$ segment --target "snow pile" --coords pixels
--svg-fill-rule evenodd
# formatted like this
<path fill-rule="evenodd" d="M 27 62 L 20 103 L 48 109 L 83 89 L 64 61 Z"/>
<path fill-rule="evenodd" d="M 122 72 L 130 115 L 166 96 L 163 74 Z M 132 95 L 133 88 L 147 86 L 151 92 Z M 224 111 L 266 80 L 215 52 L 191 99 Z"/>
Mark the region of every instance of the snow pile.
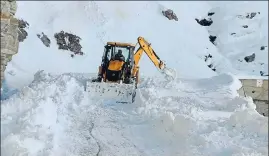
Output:
<path fill-rule="evenodd" d="M 185 80 L 167 85 L 158 80 L 147 79 L 143 80 L 135 103 L 131 105 L 114 103 L 107 101 L 92 101 L 84 90 L 85 81 L 88 76 L 76 74 L 52 75 L 38 71 L 32 84 L 25 88 L 21 92 L 2 102 L 1 109 L 1 154 L 9 156 L 14 154 L 41 155 L 94 155 L 98 153 L 104 155 L 124 155 L 128 154 L 137 155 L 196 155 L 202 156 L 251 154 L 258 155 L 268 155 L 268 118 L 259 115 L 248 99 L 241 99 L 233 93 L 233 84 L 237 81 L 229 75 L 224 75 L 199 81 L 195 80 Z M 205 89 L 205 83 L 212 85 Z"/>
<path fill-rule="evenodd" d="M 22 154 L 37 156 L 35 155 L 81 155 L 82 152 L 93 153 L 97 153 L 98 148 L 96 143 L 92 138 L 89 130 L 91 127 L 91 116 L 86 115 L 94 108 L 84 94 L 84 88 L 79 81 L 68 75 L 64 75 L 53 77 L 41 72 L 36 74 L 34 82 L 30 86 L 25 88 L 19 93 L 8 100 L 2 102 L 1 109 L 1 155 L 8 156 Z"/>
<path fill-rule="evenodd" d="M 165 89 L 164 86 L 157 85 L 161 83 L 151 80 L 151 86 L 158 86 L 158 88 L 152 87 L 146 87 L 140 90 L 144 103 L 139 102 L 140 107 L 137 108 L 138 112 L 147 115 L 149 120 L 152 120 L 150 129 L 148 133 L 143 130 L 141 135 L 145 137 L 152 137 L 148 144 L 156 143 L 154 147 L 160 146 L 162 150 L 155 153 L 157 155 L 234 155 L 247 154 L 252 155 L 267 155 L 268 151 L 267 147 L 268 143 L 268 118 L 261 116 L 256 110 L 252 100 L 239 98 L 234 92 L 240 86 L 237 79 L 230 75 L 222 75 L 208 79 L 204 79 L 199 81 L 190 80 L 182 81 L 180 86 L 175 84 Z M 157 136 L 157 139 L 151 140 Z"/>

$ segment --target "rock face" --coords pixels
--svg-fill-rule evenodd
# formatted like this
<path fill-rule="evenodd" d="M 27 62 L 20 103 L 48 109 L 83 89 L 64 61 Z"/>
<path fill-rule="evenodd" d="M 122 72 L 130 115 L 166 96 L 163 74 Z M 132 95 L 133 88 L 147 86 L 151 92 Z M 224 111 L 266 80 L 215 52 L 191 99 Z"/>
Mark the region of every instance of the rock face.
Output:
<path fill-rule="evenodd" d="M 173 20 L 178 21 L 177 15 L 170 9 L 169 9 L 165 11 L 162 11 L 162 14 L 170 20 Z"/>
<path fill-rule="evenodd" d="M 14 16 L 16 12 L 17 7 L 16 2 L 15 0 L 10 0 L 8 1 L 1 1 L 1 84 L 2 86 L 2 81 L 4 78 L 4 72 L 6 68 L 8 62 L 11 61 L 13 55 L 17 53 L 18 51 L 19 42 L 18 39 L 18 21 Z"/>
<path fill-rule="evenodd" d="M 21 20 L 18 21 L 18 28 L 19 26 L 18 31 L 18 38 L 19 42 L 23 42 L 26 38 L 28 35 L 27 31 L 24 29 L 29 26 L 28 22 L 21 19 Z"/>
<path fill-rule="evenodd" d="M 209 38 L 210 42 L 214 44 L 215 45 L 216 45 L 215 41 L 217 37 L 218 36 L 214 36 L 210 35 Z"/>
<path fill-rule="evenodd" d="M 70 33 L 69 33 L 62 31 L 60 33 L 56 33 L 54 36 L 57 42 L 58 48 L 58 49 L 67 50 L 73 52 L 75 55 L 80 54 L 78 55 L 83 55 L 83 52 L 81 51 L 82 47 L 80 44 L 80 42 L 81 38 L 77 36 Z M 74 57 L 74 55 L 71 55 L 71 57 Z"/>
<path fill-rule="evenodd" d="M 260 12 L 250 12 L 252 13 L 248 13 L 245 15 L 237 15 L 237 18 L 244 19 L 244 18 L 247 19 L 253 19 L 255 16 L 260 14 Z"/>
<path fill-rule="evenodd" d="M 50 47 L 50 44 L 51 42 L 47 35 L 46 35 L 42 32 L 41 36 L 40 34 L 37 34 L 37 36 L 42 42 L 46 47 Z"/>
<path fill-rule="evenodd" d="M 266 50 L 264 49 L 268 46 L 262 46 L 261 45 L 260 50 Z"/>
<path fill-rule="evenodd" d="M 247 18 L 251 19 L 257 15 L 257 13 L 260 14 L 260 12 L 255 13 L 257 12 L 250 12 L 252 13 L 248 13 L 246 16 L 246 18 Z"/>
<path fill-rule="evenodd" d="M 207 63 L 209 63 L 207 66 L 214 71 L 216 71 L 216 67 L 213 65 L 212 60 L 213 56 L 210 54 L 209 54 L 205 56 L 204 61 Z"/>
<path fill-rule="evenodd" d="M 253 54 L 245 57 L 244 60 L 247 62 L 253 62 L 255 59 L 255 53 L 253 53 Z"/>
<path fill-rule="evenodd" d="M 202 26 L 210 26 L 213 22 L 211 18 L 207 19 L 204 19 L 200 20 L 196 18 L 195 20 L 198 21 L 196 22 Z"/>
<path fill-rule="evenodd" d="M 211 16 L 215 14 L 215 12 L 208 12 L 208 16 Z"/>

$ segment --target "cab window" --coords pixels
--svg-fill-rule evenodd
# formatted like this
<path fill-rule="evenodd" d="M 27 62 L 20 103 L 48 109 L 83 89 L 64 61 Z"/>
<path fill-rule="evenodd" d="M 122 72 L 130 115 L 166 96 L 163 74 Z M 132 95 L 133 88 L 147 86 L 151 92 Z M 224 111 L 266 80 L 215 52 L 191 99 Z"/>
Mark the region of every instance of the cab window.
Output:
<path fill-rule="evenodd" d="M 113 56 L 115 56 L 118 52 L 118 50 L 122 50 L 122 54 L 125 58 L 125 60 L 126 62 L 129 58 L 130 50 L 128 48 L 124 47 L 115 47 L 115 51 Z"/>

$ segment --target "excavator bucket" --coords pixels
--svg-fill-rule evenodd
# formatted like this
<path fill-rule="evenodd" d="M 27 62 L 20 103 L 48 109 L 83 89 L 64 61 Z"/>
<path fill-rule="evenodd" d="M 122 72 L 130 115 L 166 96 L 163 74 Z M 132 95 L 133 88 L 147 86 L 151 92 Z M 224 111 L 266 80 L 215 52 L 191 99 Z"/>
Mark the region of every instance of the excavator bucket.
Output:
<path fill-rule="evenodd" d="M 176 79 L 177 75 L 176 70 L 171 68 L 166 67 L 161 70 L 161 71 L 165 77 L 168 81 L 172 81 Z"/>
<path fill-rule="evenodd" d="M 135 85 L 133 84 L 124 84 L 114 83 L 96 82 L 87 82 L 86 90 L 92 98 L 98 99 L 111 100 L 115 101 L 118 103 L 133 103 L 135 98 L 136 92 Z"/>

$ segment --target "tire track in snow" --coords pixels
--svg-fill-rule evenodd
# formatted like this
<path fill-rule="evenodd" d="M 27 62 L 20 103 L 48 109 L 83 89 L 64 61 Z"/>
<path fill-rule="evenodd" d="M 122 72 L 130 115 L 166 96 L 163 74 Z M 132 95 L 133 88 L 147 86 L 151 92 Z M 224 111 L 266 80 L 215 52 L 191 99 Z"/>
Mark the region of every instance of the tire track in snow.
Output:
<path fill-rule="evenodd" d="M 94 128 L 94 124 L 92 121 L 90 129 L 90 134 L 91 136 L 95 141 L 98 147 L 98 152 L 97 150 L 96 156 L 100 156 L 99 155 L 101 151 L 101 147 L 99 142 L 92 133 L 92 131 Z"/>

